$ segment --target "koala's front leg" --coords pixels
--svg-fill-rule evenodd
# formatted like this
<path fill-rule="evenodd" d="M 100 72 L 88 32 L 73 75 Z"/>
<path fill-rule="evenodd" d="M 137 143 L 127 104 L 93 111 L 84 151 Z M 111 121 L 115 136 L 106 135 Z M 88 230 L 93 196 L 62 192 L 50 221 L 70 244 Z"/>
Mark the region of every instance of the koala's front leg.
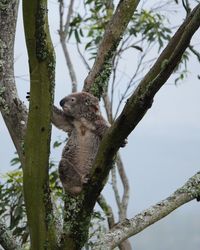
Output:
<path fill-rule="evenodd" d="M 52 123 L 58 128 L 61 129 L 66 132 L 71 132 L 72 128 L 73 128 L 71 119 L 65 115 L 63 111 L 62 110 L 57 108 L 57 107 L 53 105 L 52 119 Z"/>
<path fill-rule="evenodd" d="M 57 107 L 53 105 L 53 108 L 51 120 L 54 125 L 58 128 L 64 130 L 66 132 L 71 132 L 72 128 L 72 123 L 70 122 L 70 118 L 68 119 L 62 110 L 58 109 Z M 30 100 L 30 92 L 27 92 L 27 96 L 26 97 L 29 102 Z"/>

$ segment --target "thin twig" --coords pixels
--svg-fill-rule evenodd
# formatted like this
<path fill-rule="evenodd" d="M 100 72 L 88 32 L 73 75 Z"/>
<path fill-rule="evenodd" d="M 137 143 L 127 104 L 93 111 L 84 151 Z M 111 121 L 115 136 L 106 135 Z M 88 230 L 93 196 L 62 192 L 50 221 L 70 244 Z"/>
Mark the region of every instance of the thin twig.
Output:
<path fill-rule="evenodd" d="M 191 11 L 190 5 L 188 0 L 182 0 L 182 4 L 187 14 L 188 15 Z"/>
<path fill-rule="evenodd" d="M 120 221 L 125 220 L 123 219 L 127 218 L 127 210 L 129 199 L 129 183 L 125 170 L 124 165 L 123 163 L 120 155 L 119 152 L 118 152 L 116 160 L 116 163 L 119 174 L 123 185 L 123 189 L 124 189 L 122 198 L 120 206 L 120 211 L 119 218 L 120 216 Z"/>
<path fill-rule="evenodd" d="M 140 58 L 139 63 L 138 61 L 137 67 L 135 71 L 128 84 L 127 85 L 126 89 L 122 95 L 120 100 L 119 101 L 114 117 L 114 121 L 115 120 L 117 116 L 122 103 L 124 100 L 131 86 L 133 81 L 138 74 L 138 70 L 139 71 L 143 61 L 146 55 L 146 51 Z"/>
<path fill-rule="evenodd" d="M 60 23 L 59 32 L 60 40 L 63 51 L 68 69 L 72 84 L 72 92 L 77 92 L 77 80 L 75 71 L 73 65 L 66 43 L 66 39 L 68 32 L 70 21 L 70 19 L 73 13 L 73 8 L 74 0 L 71 0 L 70 3 L 67 16 L 67 18 L 64 28 L 63 25 L 64 7 L 64 3 L 63 0 L 59 0 L 59 11 Z"/>
<path fill-rule="evenodd" d="M 77 49 L 78 52 L 87 70 L 90 71 L 91 69 L 91 68 L 88 63 L 80 49 L 79 45 L 80 44 L 76 43 Z"/>
<path fill-rule="evenodd" d="M 119 193 L 117 185 L 116 170 L 116 169 L 114 166 L 111 170 L 111 171 L 112 187 L 114 191 L 115 198 L 118 208 L 122 207 L 121 206 L 121 202 Z"/>
<path fill-rule="evenodd" d="M 101 193 L 97 200 L 98 203 L 100 207 L 101 207 L 105 214 L 107 218 L 109 229 L 110 229 L 114 226 L 115 222 L 114 215 L 111 207 L 107 202 L 105 198 Z"/>
<path fill-rule="evenodd" d="M 112 108 L 111 103 L 107 92 L 106 94 L 104 91 L 103 95 L 103 99 L 106 112 L 107 116 L 107 118 L 110 124 L 114 123 L 113 122 Z"/>
<path fill-rule="evenodd" d="M 70 22 L 71 17 L 73 13 L 73 10 L 74 0 L 71 0 L 70 3 L 68 10 L 68 12 L 65 25 L 64 26 L 64 27 L 65 39 L 67 35 L 69 30 Z"/>
<path fill-rule="evenodd" d="M 195 50 L 193 46 L 189 45 L 189 50 L 190 48 L 191 52 L 193 52 L 193 55 L 194 53 L 197 58 L 200 63 L 200 53 L 196 50 Z"/>

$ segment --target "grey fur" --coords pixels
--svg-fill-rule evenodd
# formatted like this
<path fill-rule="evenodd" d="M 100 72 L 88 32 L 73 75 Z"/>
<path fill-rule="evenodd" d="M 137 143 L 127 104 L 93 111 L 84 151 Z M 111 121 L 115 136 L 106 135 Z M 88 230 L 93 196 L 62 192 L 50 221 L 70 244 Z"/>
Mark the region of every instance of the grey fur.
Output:
<path fill-rule="evenodd" d="M 55 126 L 63 130 L 68 133 L 69 137 L 67 142 L 63 150 L 61 160 L 59 164 L 59 175 L 63 186 L 65 191 L 73 195 L 77 195 L 81 192 L 83 188 L 83 184 L 87 182 L 88 175 L 97 153 L 101 139 L 107 129 L 109 125 L 104 119 L 100 113 L 99 104 L 98 99 L 92 95 L 88 93 L 84 92 L 78 92 L 70 95 L 64 98 L 60 101 L 63 111 L 59 109 L 54 106 L 53 110 L 52 121 Z"/>

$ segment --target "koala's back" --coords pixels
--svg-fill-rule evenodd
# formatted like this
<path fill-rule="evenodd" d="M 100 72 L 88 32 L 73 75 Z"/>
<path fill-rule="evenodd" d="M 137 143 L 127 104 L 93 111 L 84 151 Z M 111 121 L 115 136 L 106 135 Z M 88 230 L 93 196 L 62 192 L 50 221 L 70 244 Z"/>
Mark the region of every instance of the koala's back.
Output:
<path fill-rule="evenodd" d="M 96 135 L 94 131 L 87 126 L 82 122 L 77 122 L 73 125 L 75 125 L 69 138 L 63 150 L 62 154 L 62 158 L 59 165 L 59 172 L 61 180 L 65 190 L 72 194 L 78 194 L 82 189 L 83 184 L 87 182 L 87 175 L 88 175 L 97 153 L 99 146 L 100 142 L 100 138 Z"/>

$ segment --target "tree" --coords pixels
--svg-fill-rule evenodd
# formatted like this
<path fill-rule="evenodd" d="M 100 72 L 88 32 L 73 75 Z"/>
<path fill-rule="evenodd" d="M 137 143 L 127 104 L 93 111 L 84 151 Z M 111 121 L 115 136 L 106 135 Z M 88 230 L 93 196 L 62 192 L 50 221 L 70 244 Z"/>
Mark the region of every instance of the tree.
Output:
<path fill-rule="evenodd" d="M 155 95 L 177 67 L 188 47 L 198 56 L 198 52 L 190 44 L 190 40 L 200 25 L 200 7 L 199 3 L 191 12 L 188 1 L 183 1 L 187 14 L 185 20 L 176 32 L 173 37 L 169 38 L 169 29 L 159 30 L 162 21 L 156 23 L 156 18 L 151 23 L 153 16 L 149 12 L 137 13 L 136 11 L 139 1 L 128 0 L 119 2 L 115 9 L 112 1 L 86 1 L 85 4 L 95 4 L 88 21 L 92 23 L 89 35 L 91 39 L 85 49 L 91 49 L 95 61 L 85 81 L 83 90 L 103 98 L 107 108 L 108 117 L 112 125 L 104 137 L 92 169 L 90 178 L 82 193 L 78 197 L 73 197 L 68 194 L 63 195 L 64 206 L 63 227 L 58 223 L 57 217 L 54 213 L 54 206 L 51 196 L 49 177 L 49 152 L 51 125 L 50 127 L 51 107 L 53 102 L 54 80 L 54 70 L 55 66 L 54 55 L 48 29 L 47 6 L 46 1 L 37 0 L 37 1 L 23 1 L 23 10 L 26 41 L 29 57 L 29 63 L 31 84 L 30 89 L 31 95 L 29 113 L 17 95 L 17 91 L 15 87 L 13 67 L 13 52 L 15 29 L 18 5 L 18 1 L 2 2 L 0 6 L 1 30 L 0 34 L 1 50 L 0 58 L 1 62 L 0 101 L 2 114 L 18 153 L 23 169 L 23 189 L 30 236 L 31 249 L 79 249 L 87 242 L 90 223 L 93 209 L 97 199 L 101 205 L 103 198 L 99 198 L 120 146 L 137 125 L 151 106 Z M 153 28 L 157 28 L 156 33 L 160 48 L 164 47 L 164 42 L 169 41 L 166 46 L 149 71 L 138 84 L 136 89 L 131 94 L 118 118 L 111 113 L 112 102 L 108 97 L 108 84 L 111 71 L 116 69 L 120 54 L 129 47 L 140 51 L 144 49 L 135 44 L 124 45 L 126 40 L 121 40 L 123 35 L 129 38 L 131 33 L 135 35 L 142 31 L 142 39 L 149 41 L 155 41 Z M 121 222 L 116 226 L 110 221 L 112 229 L 100 240 L 95 242 L 94 249 L 109 249 L 119 245 L 126 239 L 142 230 L 151 224 L 165 216 L 181 205 L 194 199 L 199 199 L 200 191 L 200 174 L 198 173 L 187 181 L 187 183 L 168 198 L 130 220 L 125 220 L 126 212 L 128 188 L 125 182 L 124 202 L 118 206 L 121 210 Z M 73 1 L 70 6 L 67 21 L 63 30 L 63 2 L 60 0 L 60 37 L 73 84 L 72 91 L 76 91 L 76 79 L 66 45 L 66 36 L 74 34 L 78 44 L 82 33 L 81 24 L 88 20 L 83 20 L 79 14 L 71 21 Z M 3 223 L 0 229 L 0 243 L 6 249 L 16 249 L 21 247 L 12 239 L 12 234 Z M 95 26 L 98 17 L 97 13 L 103 9 L 105 13 L 99 25 Z M 143 16 L 146 26 L 139 26 L 136 19 Z M 138 29 L 132 29 L 127 25 L 132 22 L 136 22 Z M 119 155 L 117 155 L 117 164 L 119 169 L 121 163 Z M 124 99 L 130 87 L 125 90 Z M 98 44 L 98 51 L 94 50 Z M 87 66 L 87 61 L 82 57 Z M 104 36 L 100 39 L 103 32 Z"/>

